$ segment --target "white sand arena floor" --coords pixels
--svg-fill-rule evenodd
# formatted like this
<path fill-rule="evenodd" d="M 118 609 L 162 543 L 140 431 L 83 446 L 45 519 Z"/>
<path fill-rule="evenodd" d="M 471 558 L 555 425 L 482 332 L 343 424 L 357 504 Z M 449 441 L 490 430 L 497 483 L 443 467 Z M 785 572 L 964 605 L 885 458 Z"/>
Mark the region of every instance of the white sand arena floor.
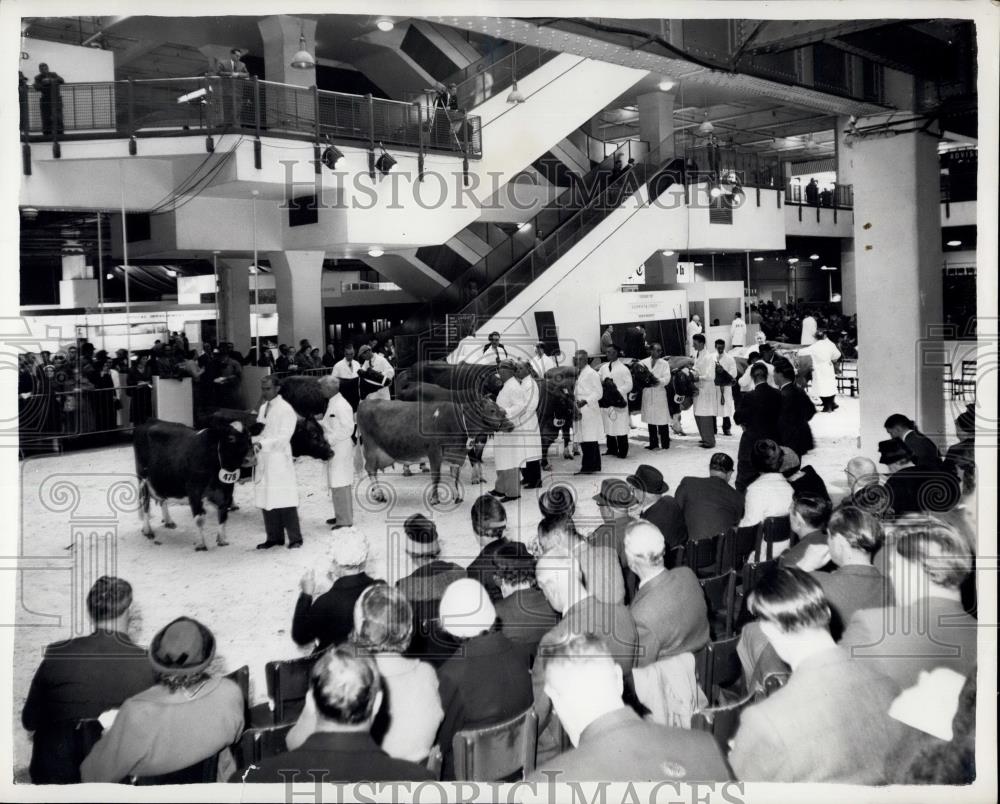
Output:
<path fill-rule="evenodd" d="M 181 614 L 196 617 L 212 629 L 218 641 L 219 667 L 225 671 L 249 664 L 253 702 L 265 700 L 264 666 L 267 661 L 304 655 L 289 636 L 300 576 L 312 567 L 321 583 L 325 578 L 327 548 L 336 537 L 323 522 L 332 515 L 323 465 L 312 459 L 299 460 L 296 467 L 300 490 L 299 512 L 305 543 L 301 550 L 254 550 L 264 536 L 261 513 L 254 507 L 252 485 L 239 485 L 234 496 L 241 509 L 231 514 L 228 526 L 229 547 L 215 547 L 214 511 L 206 522 L 207 554 L 193 550 L 196 529 L 186 504 L 171 507 L 177 530 L 163 529 L 156 508 L 152 519 L 160 545 L 143 538 L 135 505 L 135 481 L 131 447 L 127 445 L 27 460 L 21 464 L 21 549 L 13 676 L 14 766 L 21 781 L 30 757 L 30 738 L 20 725 L 20 715 L 32 676 L 48 643 L 90 631 L 83 602 L 88 588 L 100 573 L 116 574 L 131 582 L 142 618 L 135 639 L 146 645 L 158 629 Z M 465 501 L 432 509 L 425 503 L 429 474 L 405 477 L 392 469 L 385 477 L 396 498 L 384 506 L 356 505 L 356 525 L 367 534 L 371 545 L 370 575 L 393 581 L 410 571 L 398 556 L 403 520 L 419 510 L 436 520 L 444 557 L 466 566 L 479 551 L 468 517 L 473 499 L 494 483 L 493 458 L 487 447 L 483 490 L 470 486 L 468 464 L 462 469 Z M 842 467 L 858 450 L 859 400 L 839 397 L 840 409 L 832 414 L 817 414 L 811 422 L 818 447 L 806 459 L 823 476 L 835 501 L 846 491 Z M 674 436 L 669 451 L 645 451 L 645 428 L 633 430 L 629 456 L 624 460 L 604 458 L 604 476 L 625 477 L 643 462 L 659 467 L 673 490 L 684 475 L 706 475 L 710 451 L 699 447 L 691 411 L 684 413 L 685 438 Z M 545 485 L 564 480 L 577 488 L 579 527 L 588 531 L 598 523 L 599 513 L 593 499 L 603 476 L 572 477 L 579 461 L 563 461 L 560 443 L 549 451 L 553 471 L 545 473 Z M 518 503 L 507 503 L 511 537 L 531 543 L 539 517 L 536 492 L 527 492 Z M 733 437 L 718 436 L 716 448 L 736 458 L 740 428 L 734 427 Z M 100 533 L 111 533 L 111 551 L 87 545 Z M 67 549 L 77 532 L 79 548 Z"/>

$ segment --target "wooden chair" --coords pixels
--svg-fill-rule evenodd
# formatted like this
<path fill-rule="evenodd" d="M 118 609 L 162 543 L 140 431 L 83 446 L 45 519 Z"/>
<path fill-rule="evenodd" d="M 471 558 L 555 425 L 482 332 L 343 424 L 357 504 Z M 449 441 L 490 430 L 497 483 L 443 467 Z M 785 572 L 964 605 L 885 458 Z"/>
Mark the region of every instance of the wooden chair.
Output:
<path fill-rule="evenodd" d="M 684 564 L 701 577 L 718 575 L 721 558 L 722 534 L 718 534 L 710 538 L 695 540 L 687 542 L 685 550 Z"/>
<path fill-rule="evenodd" d="M 165 774 L 143 777 L 131 777 L 131 784 L 138 786 L 149 786 L 187 784 L 215 784 L 218 780 L 218 772 L 219 752 L 209 757 L 188 767 Z"/>
<path fill-rule="evenodd" d="M 258 764 L 263 760 L 284 753 L 288 750 L 285 741 L 288 733 L 294 724 L 289 723 L 275 726 L 245 729 L 234 751 L 234 758 L 237 766 L 241 771 L 245 770 L 252 764 Z"/>
<path fill-rule="evenodd" d="M 506 779 L 518 773 L 521 778 L 527 778 L 535 768 L 538 720 L 534 710 L 530 709 L 509 720 L 489 727 L 459 731 L 453 737 L 453 750 L 456 781 L 496 781 Z"/>
<path fill-rule="evenodd" d="M 722 557 L 720 563 L 720 572 L 731 570 L 740 571 L 754 553 L 759 551 L 762 535 L 760 525 L 730 528 L 723 536 Z"/>
<path fill-rule="evenodd" d="M 265 673 L 268 695 L 273 703 L 273 724 L 278 725 L 295 722 L 302 710 L 309 688 L 309 679 L 312 668 L 319 655 L 314 654 L 309 656 L 290 660 L 268 662 L 265 666 Z"/>
<path fill-rule="evenodd" d="M 764 519 L 760 526 L 760 542 L 755 555 L 757 561 L 772 561 L 774 544 L 784 542 L 790 542 L 789 546 L 794 546 L 796 540 L 790 526 L 790 517 L 786 515 L 779 517 L 769 517 Z M 764 555 L 760 554 L 763 549 Z"/>
<path fill-rule="evenodd" d="M 737 652 L 739 635 L 711 642 L 708 646 L 709 675 L 711 692 L 709 700 L 717 703 L 724 692 L 743 694 L 743 678 L 742 667 Z"/>
<path fill-rule="evenodd" d="M 735 628 L 738 632 L 746 622 L 752 620 L 747 607 L 748 599 L 758 580 L 766 573 L 774 570 L 779 565 L 777 560 L 753 562 L 745 564 L 742 570 L 740 585 L 736 607 Z"/>
<path fill-rule="evenodd" d="M 709 620 L 713 639 L 719 639 L 732 637 L 735 612 L 736 571 L 730 570 L 719 575 L 699 580 L 709 611 Z"/>
<path fill-rule="evenodd" d="M 977 364 L 977 360 L 961 360 L 961 374 L 959 379 L 952 379 L 952 398 L 957 399 L 967 399 L 967 393 L 971 393 L 973 397 L 975 396 L 976 384 Z"/>
<path fill-rule="evenodd" d="M 728 754 L 730 742 L 737 732 L 742 711 L 754 702 L 754 697 L 750 695 L 736 702 L 700 710 L 692 716 L 691 729 L 698 729 L 711 733 L 719 745 L 724 754 Z"/>
<path fill-rule="evenodd" d="M 250 728 L 253 724 L 250 704 L 249 665 L 243 665 L 225 676 L 225 677 L 235 682 L 239 687 L 243 695 L 244 707 L 244 729 Z"/>

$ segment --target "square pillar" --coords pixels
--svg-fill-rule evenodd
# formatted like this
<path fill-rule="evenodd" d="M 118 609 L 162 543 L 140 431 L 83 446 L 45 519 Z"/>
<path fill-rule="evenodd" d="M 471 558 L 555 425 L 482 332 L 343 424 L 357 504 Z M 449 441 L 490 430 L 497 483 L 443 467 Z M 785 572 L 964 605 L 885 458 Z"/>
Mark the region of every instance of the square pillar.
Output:
<path fill-rule="evenodd" d="M 673 119 L 674 95 L 670 92 L 657 91 L 640 95 L 638 99 L 640 138 L 648 143 L 652 155 L 646 158 L 651 162 L 662 163 L 674 156 L 674 130 Z"/>
<path fill-rule="evenodd" d="M 218 276 L 217 299 L 219 314 L 219 320 L 217 326 L 217 340 L 232 342 L 236 349 L 244 353 L 251 342 L 250 294 L 249 270 L 252 260 L 248 259 L 220 258 L 218 262 Z"/>
<path fill-rule="evenodd" d="M 324 311 L 322 299 L 322 270 L 325 251 L 285 251 L 268 253 L 267 257 L 274 275 L 278 316 L 278 334 L 280 343 L 297 346 L 300 339 L 308 339 L 312 345 L 321 348 L 326 341 L 323 315 Z"/>
<path fill-rule="evenodd" d="M 882 425 L 887 416 L 897 412 L 913 417 L 922 431 L 941 443 L 944 435 L 943 360 L 940 326 L 942 322 L 942 264 L 937 139 L 919 132 L 886 137 L 871 137 L 856 141 L 851 149 L 854 166 L 854 272 L 858 321 L 861 422 L 861 450 L 877 460 L 877 443 L 887 437 Z"/>

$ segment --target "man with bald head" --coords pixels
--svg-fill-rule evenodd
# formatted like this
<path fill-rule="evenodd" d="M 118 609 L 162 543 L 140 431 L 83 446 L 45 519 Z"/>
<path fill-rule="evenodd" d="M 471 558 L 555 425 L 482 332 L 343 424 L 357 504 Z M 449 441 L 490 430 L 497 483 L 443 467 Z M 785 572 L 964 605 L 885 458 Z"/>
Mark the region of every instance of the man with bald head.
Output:
<path fill-rule="evenodd" d="M 335 517 L 328 521 L 333 530 L 353 526 L 353 503 L 352 488 L 354 476 L 354 439 L 355 427 L 354 412 L 350 404 L 340 392 L 340 381 L 332 375 L 321 377 L 320 384 L 328 399 L 327 409 L 320 422 L 327 442 L 333 451 L 333 455 L 327 462 L 327 479 L 331 494 Z"/>
<path fill-rule="evenodd" d="M 884 515 L 889 506 L 889 500 L 888 491 L 882 483 L 875 462 L 865 456 L 856 456 L 849 461 L 844 470 L 847 482 L 847 493 L 843 501 L 874 515 L 880 517 Z"/>

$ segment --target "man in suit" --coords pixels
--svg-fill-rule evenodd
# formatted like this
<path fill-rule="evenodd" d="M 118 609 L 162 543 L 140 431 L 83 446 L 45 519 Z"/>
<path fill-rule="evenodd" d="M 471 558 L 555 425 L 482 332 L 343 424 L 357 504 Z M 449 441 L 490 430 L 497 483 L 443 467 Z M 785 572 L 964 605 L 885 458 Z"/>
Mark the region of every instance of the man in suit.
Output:
<path fill-rule="evenodd" d="M 370 734 L 372 724 L 383 702 L 382 679 L 373 658 L 358 656 L 343 648 L 336 648 L 323 654 L 313 667 L 310 678 L 310 692 L 316 711 L 316 730 L 299 748 L 266 759 L 234 774 L 229 782 L 287 783 L 297 781 L 310 782 L 323 777 L 340 782 L 385 781 L 429 781 L 434 777 L 424 766 L 391 757 L 378 746 Z"/>
<path fill-rule="evenodd" d="M 361 532 L 351 529 L 339 534 L 331 547 L 329 577 L 334 583 L 329 590 L 314 598 L 316 587 L 315 572 L 309 569 L 300 581 L 300 592 L 294 612 L 291 633 L 293 640 L 300 646 L 314 645 L 317 652 L 321 652 L 331 645 L 339 645 L 347 640 L 353 628 L 355 603 L 365 589 L 376 581 L 365 573 L 369 549 L 367 539 Z"/>
<path fill-rule="evenodd" d="M 571 513 L 544 516 L 537 529 L 538 553 L 565 552 L 575 558 L 581 568 L 583 584 L 587 591 L 602 603 L 625 604 L 625 587 L 621 565 L 615 547 L 601 542 L 594 542 L 584 537 L 577 531 Z"/>
<path fill-rule="evenodd" d="M 705 478 L 690 476 L 682 478 L 675 494 L 675 499 L 683 512 L 689 540 L 693 541 L 712 537 L 737 525 L 744 513 L 744 497 L 729 484 L 734 468 L 732 458 L 724 453 L 713 453 L 709 465 L 709 476 Z"/>
<path fill-rule="evenodd" d="M 628 782 L 666 779 L 679 783 L 728 781 L 732 776 L 717 744 L 707 732 L 666 727 L 643 720 L 622 702 L 623 684 L 622 670 L 608 655 L 608 645 L 598 634 L 579 634 L 553 647 L 546 655 L 545 686 L 561 724 L 575 747 L 536 768 L 528 783 L 567 782 Z"/>
<path fill-rule="evenodd" d="M 912 455 L 914 465 L 921 468 L 940 468 L 941 458 L 938 447 L 930 438 L 916 430 L 916 426 L 914 422 L 905 416 L 897 413 L 889 416 L 883 426 L 891 438 L 897 439 L 905 445 Z"/>
<path fill-rule="evenodd" d="M 914 519 L 896 524 L 894 547 L 888 548 L 888 575 L 892 583 L 895 607 L 866 609 L 856 612 L 848 624 L 840 644 L 851 651 L 853 657 L 873 666 L 905 688 L 916 684 L 921 672 L 945 666 L 967 676 L 976 669 L 978 622 L 963 610 L 960 587 L 972 568 L 972 551 L 959 532 L 949 525 L 936 519 Z"/>
<path fill-rule="evenodd" d="M 663 479 L 662 473 L 654 467 L 647 465 L 640 465 L 634 474 L 627 477 L 625 481 L 635 488 L 645 507 L 639 518 L 648 521 L 655 525 L 664 536 L 667 552 L 687 542 L 687 531 L 683 511 L 675 499 L 667 493 L 670 487 Z"/>
<path fill-rule="evenodd" d="M 540 640 L 559 622 L 559 617 L 537 585 L 535 574 L 536 559 L 522 542 L 507 541 L 492 555 L 495 581 L 500 589 L 502 598 L 494 604 L 501 631 L 515 646 L 520 647 L 529 658 L 529 664 L 533 663 Z"/>
<path fill-rule="evenodd" d="M 848 493 L 842 502 L 859 508 L 878 517 L 884 516 L 889 508 L 888 492 L 882 483 L 874 461 L 864 456 L 857 456 L 849 460 L 844 470 L 847 482 Z"/>
<path fill-rule="evenodd" d="M 915 466 L 913 456 L 906 444 L 899 439 L 894 438 L 879 442 L 880 461 L 888 467 L 890 474 L 885 484 L 890 509 L 895 516 L 907 514 L 932 512 L 947 513 L 961 501 L 961 489 L 957 476 L 939 466 Z"/>
<path fill-rule="evenodd" d="M 826 529 L 832 513 L 832 502 L 827 498 L 806 493 L 795 492 L 789 511 L 790 541 L 792 533 L 796 537 L 795 546 L 782 549 L 782 543 L 776 543 L 774 550 L 775 555 L 781 550 L 779 561 L 784 566 L 796 566 L 812 547 L 827 548 L 826 556 L 829 560 Z M 818 569 L 825 565 L 807 567 L 809 569 Z"/>
<path fill-rule="evenodd" d="M 774 364 L 775 379 L 778 385 L 781 398 L 777 428 L 779 445 L 788 447 L 801 457 L 813 449 L 815 445 L 809 422 L 816 412 L 816 408 L 805 392 L 795 384 L 795 370 L 790 361 L 781 357 L 776 357 Z"/>
<path fill-rule="evenodd" d="M 652 523 L 636 522 L 628 527 L 625 539 L 625 555 L 629 567 L 639 579 L 638 590 L 629 607 L 638 633 L 640 649 L 639 666 L 646 666 L 664 657 L 696 651 L 709 642 L 710 634 L 707 607 L 702 590 L 693 571 L 686 566 L 669 570 L 664 567 L 664 536 Z"/>
<path fill-rule="evenodd" d="M 829 631 L 830 607 L 817 580 L 798 568 L 782 568 L 761 577 L 749 599 L 750 610 L 782 660 L 791 666 L 792 674 L 786 685 L 765 700 L 744 710 L 729 757 L 735 776 L 742 781 L 883 784 L 885 760 L 902 737 L 902 726 L 888 716 L 888 708 L 900 690 L 895 682 L 879 673 L 869 661 L 853 661 L 848 652 L 837 646 Z"/>
<path fill-rule="evenodd" d="M 746 487 L 759 475 L 754 471 L 751 461 L 753 446 L 760 439 L 778 439 L 778 418 L 780 413 L 781 395 L 779 391 L 768 384 L 768 365 L 759 362 L 752 364 L 748 371 L 754 384 L 753 390 L 741 395 L 739 405 L 734 416 L 736 422 L 743 428 L 738 450 L 737 471 L 735 486 L 737 491 L 745 491 Z"/>
<path fill-rule="evenodd" d="M 94 629 L 92 634 L 49 645 L 31 683 L 22 714 L 22 724 L 26 730 L 34 732 L 30 773 L 33 784 L 71 784 L 80 782 L 80 772 L 74 756 L 74 721 L 85 718 L 95 718 L 107 710 L 117 709 L 123 701 L 153 685 L 154 679 L 146 649 L 135 644 L 128 635 L 132 614 L 132 588 L 126 580 L 103 575 L 94 583 L 86 598 L 87 610 Z"/>
<path fill-rule="evenodd" d="M 243 51 L 239 48 L 232 48 L 230 54 L 230 58 L 223 62 L 220 62 L 218 71 L 221 76 L 236 78 L 249 78 L 249 73 L 245 64 L 242 60 Z"/>

